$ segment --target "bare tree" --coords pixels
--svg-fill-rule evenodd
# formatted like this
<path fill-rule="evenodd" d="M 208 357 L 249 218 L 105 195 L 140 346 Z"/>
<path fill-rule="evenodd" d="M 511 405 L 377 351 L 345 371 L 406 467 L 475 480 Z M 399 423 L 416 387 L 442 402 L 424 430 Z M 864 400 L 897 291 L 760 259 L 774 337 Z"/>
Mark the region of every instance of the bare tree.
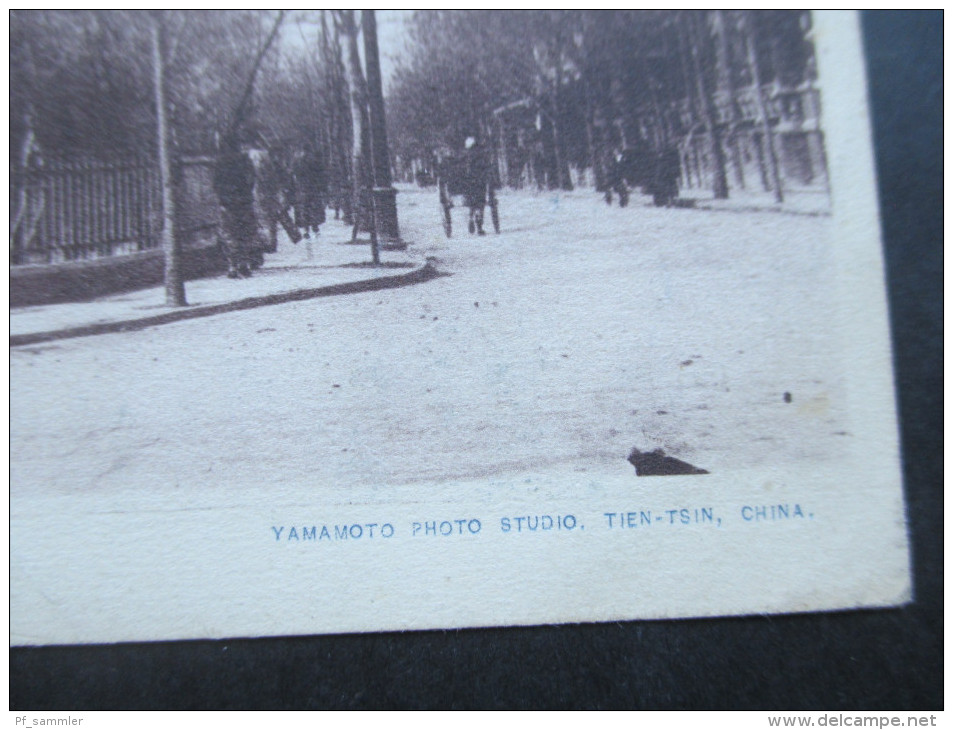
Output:
<path fill-rule="evenodd" d="M 234 134 L 241 126 L 247 115 L 248 105 L 253 93 L 256 80 L 264 58 L 271 47 L 277 35 L 285 15 L 285 11 L 280 9 L 270 32 L 265 41 L 259 49 L 245 82 L 241 95 L 230 116 L 227 134 Z"/>

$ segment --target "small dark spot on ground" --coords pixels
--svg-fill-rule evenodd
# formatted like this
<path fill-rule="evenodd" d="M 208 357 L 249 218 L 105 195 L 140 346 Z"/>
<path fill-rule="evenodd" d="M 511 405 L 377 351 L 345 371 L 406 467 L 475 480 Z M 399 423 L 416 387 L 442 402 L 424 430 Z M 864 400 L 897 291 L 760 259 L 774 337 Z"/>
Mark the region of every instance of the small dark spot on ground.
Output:
<path fill-rule="evenodd" d="M 707 470 L 701 469 L 679 459 L 666 455 L 662 449 L 656 449 L 650 452 L 642 452 L 634 447 L 627 459 L 635 468 L 637 476 L 691 475 L 702 474 L 709 474 Z"/>
<path fill-rule="evenodd" d="M 792 401 L 792 396 L 790 392 L 784 392 L 783 397 L 784 402 L 787 403 L 791 403 Z"/>
<path fill-rule="evenodd" d="M 682 366 L 680 367 L 685 367 L 689 366 L 693 364 L 693 360 L 691 359 L 687 359 L 689 360 L 682 361 L 680 365 Z"/>
<path fill-rule="evenodd" d="M 338 384 L 333 384 L 332 388 L 339 388 L 342 387 Z"/>
<path fill-rule="evenodd" d="M 669 411 L 661 410 L 656 411 L 657 415 L 667 415 Z"/>
<path fill-rule="evenodd" d="M 275 328 L 264 328 L 256 331 L 256 333 L 259 333 L 272 332 L 276 331 Z"/>
<path fill-rule="evenodd" d="M 479 307 L 479 302 L 474 302 L 474 307 Z"/>

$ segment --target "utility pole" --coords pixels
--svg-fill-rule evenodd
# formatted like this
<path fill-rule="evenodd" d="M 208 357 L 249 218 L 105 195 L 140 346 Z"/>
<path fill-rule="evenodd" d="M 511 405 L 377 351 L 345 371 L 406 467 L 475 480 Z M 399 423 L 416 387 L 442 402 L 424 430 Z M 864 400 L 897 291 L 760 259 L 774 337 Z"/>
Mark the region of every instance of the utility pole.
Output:
<path fill-rule="evenodd" d="M 161 238 L 165 261 L 164 275 L 166 298 L 166 305 L 176 307 L 187 306 L 181 263 L 181 252 L 175 233 L 174 192 L 169 143 L 169 135 L 167 115 L 167 101 L 165 87 L 165 65 L 166 29 L 162 11 L 152 11 L 151 25 L 152 54 L 154 82 L 154 94 L 157 118 L 157 137 L 163 222 Z"/>
<path fill-rule="evenodd" d="M 399 246 L 400 241 L 396 202 L 396 191 L 392 185 L 385 115 L 375 13 L 374 9 L 361 12 L 361 20 L 364 43 L 369 120 L 373 176 L 373 199 L 375 224 L 379 238 L 392 247 Z"/>

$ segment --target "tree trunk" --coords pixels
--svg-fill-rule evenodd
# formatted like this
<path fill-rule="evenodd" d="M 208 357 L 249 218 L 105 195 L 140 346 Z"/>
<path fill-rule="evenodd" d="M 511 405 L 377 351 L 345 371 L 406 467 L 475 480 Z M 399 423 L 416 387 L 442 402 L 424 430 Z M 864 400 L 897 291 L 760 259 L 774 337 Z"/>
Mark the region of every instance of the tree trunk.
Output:
<path fill-rule="evenodd" d="M 712 17 L 716 43 L 715 48 L 715 59 L 717 83 L 718 90 L 724 93 L 729 100 L 728 109 L 729 116 L 728 123 L 729 127 L 728 142 L 736 184 L 741 190 L 745 189 L 745 182 L 739 136 L 737 132 L 737 125 L 741 115 L 737 103 L 737 97 L 730 60 L 727 30 L 727 22 L 724 10 L 714 10 Z"/>
<path fill-rule="evenodd" d="M 342 221 L 349 225 L 353 225 L 350 160 L 353 141 L 349 135 L 351 130 L 349 104 L 341 56 L 340 37 L 338 31 L 333 35 L 333 42 L 328 32 L 325 11 L 321 10 L 322 31 L 321 40 L 321 51 L 323 64 L 327 75 L 327 101 L 331 126 L 331 143 L 327 151 L 333 176 L 333 195 L 335 199 L 335 208 L 340 207 Z"/>
<path fill-rule="evenodd" d="M 498 116 L 496 120 L 498 128 L 498 153 L 497 157 L 498 173 L 502 184 L 510 186 L 510 174 L 506 135 L 505 132 L 505 123 L 502 116 Z"/>
<path fill-rule="evenodd" d="M 571 190 L 573 186 L 569 178 L 568 164 L 565 159 L 565 153 L 563 147 L 563 136 L 560 128 L 562 80 L 563 72 L 563 42 L 562 33 L 557 34 L 556 45 L 554 76 L 552 98 L 552 124 L 554 151 L 556 170 L 556 182 L 559 189 L 566 190 Z"/>
<path fill-rule="evenodd" d="M 700 11 L 688 11 L 684 17 L 688 23 L 690 54 L 703 120 L 707 128 L 712 168 L 712 176 L 713 194 L 716 199 L 728 199 L 727 178 L 725 168 L 725 159 L 715 107 L 710 88 L 706 81 L 700 57 L 704 40 L 704 31 L 698 27 L 698 19 L 695 13 Z"/>
<path fill-rule="evenodd" d="M 768 169 L 774 189 L 776 203 L 784 202 L 778 162 L 774 141 L 774 137 L 763 94 L 761 75 L 753 39 L 753 28 L 748 11 L 743 11 L 744 36 L 748 67 L 755 89 L 755 97 L 766 147 Z"/>
<path fill-rule="evenodd" d="M 152 55 L 154 79 L 154 93 L 157 121 L 157 137 L 163 222 L 161 234 L 162 249 L 165 255 L 165 283 L 166 305 L 176 307 L 187 306 L 180 257 L 180 249 L 175 233 L 174 193 L 171 160 L 169 146 L 169 131 L 167 117 L 167 102 L 165 90 L 165 67 L 164 56 L 166 41 L 165 23 L 160 10 L 153 15 L 152 24 Z"/>
<path fill-rule="evenodd" d="M 556 77 L 554 82 L 552 110 L 552 127 L 555 163 L 556 169 L 556 184 L 559 189 L 566 190 L 572 190 L 572 185 L 568 178 L 568 166 L 564 158 L 562 134 L 559 129 L 561 73 L 561 52 L 557 61 Z"/>
<path fill-rule="evenodd" d="M 600 190 L 604 176 L 601 169 L 601 156 L 597 154 L 594 127 L 592 96 L 590 85 L 586 83 L 585 88 L 585 115 L 586 151 L 588 166 L 591 171 L 592 177 L 592 183 L 595 190 Z"/>
<path fill-rule="evenodd" d="M 34 234 L 38 216 L 31 221 L 26 221 L 28 204 L 28 173 L 32 156 L 36 146 L 36 140 L 34 120 L 35 110 L 32 93 L 30 93 L 23 114 L 23 135 L 16 160 L 14 171 L 14 181 L 17 193 L 15 210 L 10 212 L 10 245 L 11 263 L 22 263 L 23 256 Z M 22 65 L 27 77 L 27 84 L 31 92 L 35 85 L 36 72 L 32 44 L 26 42 L 26 59 Z"/>
<path fill-rule="evenodd" d="M 360 230 L 373 231 L 371 190 L 372 184 L 372 172 L 369 151 L 369 128 L 367 110 L 367 91 L 365 78 L 361 66 L 357 36 L 357 28 L 352 10 L 338 11 L 339 24 L 347 42 L 346 59 L 344 66 L 349 93 L 352 127 L 352 207 L 354 219 L 352 239 L 356 239 Z M 371 245 L 375 263 L 378 263 L 378 253 L 376 245 Z"/>
<path fill-rule="evenodd" d="M 34 231 L 34 225 L 25 225 L 28 203 L 28 171 L 35 140 L 32 119 L 32 114 L 29 109 L 24 115 L 24 122 L 26 131 L 20 147 L 14 179 L 17 191 L 16 208 L 11 212 L 10 241 L 11 263 L 22 263 L 23 253 L 28 247 Z"/>

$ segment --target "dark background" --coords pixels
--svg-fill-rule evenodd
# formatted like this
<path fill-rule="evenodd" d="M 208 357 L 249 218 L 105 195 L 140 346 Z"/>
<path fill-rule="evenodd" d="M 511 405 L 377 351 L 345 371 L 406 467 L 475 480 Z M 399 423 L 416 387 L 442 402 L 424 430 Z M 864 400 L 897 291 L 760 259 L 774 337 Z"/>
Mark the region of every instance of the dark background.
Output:
<path fill-rule="evenodd" d="M 391 634 L 14 649 L 10 651 L 10 708 L 15 710 L 436 708 L 723 709 L 943 709 L 942 280 L 942 28 L 943 12 L 865 12 L 863 25 L 868 64 L 902 434 L 905 485 L 911 529 L 916 601 L 903 609 L 804 615 Z"/>

